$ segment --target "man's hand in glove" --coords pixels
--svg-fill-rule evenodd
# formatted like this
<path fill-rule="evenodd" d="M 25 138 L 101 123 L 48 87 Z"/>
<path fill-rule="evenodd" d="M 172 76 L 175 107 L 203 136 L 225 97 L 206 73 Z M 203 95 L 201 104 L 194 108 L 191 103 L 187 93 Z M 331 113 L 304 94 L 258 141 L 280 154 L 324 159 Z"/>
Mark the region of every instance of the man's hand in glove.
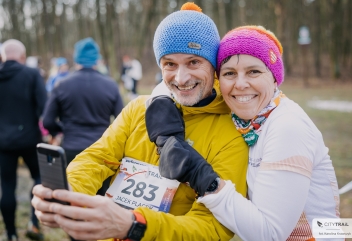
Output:
<path fill-rule="evenodd" d="M 145 119 L 149 139 L 157 145 L 160 156 L 159 167 L 161 175 L 167 178 L 176 179 L 181 182 L 189 182 L 191 187 L 197 192 L 199 196 L 203 196 L 207 190 L 218 176 L 202 156 L 184 141 L 185 135 L 185 127 L 181 112 L 176 106 L 173 100 L 167 96 L 158 96 L 153 98 L 146 110 Z"/>
<path fill-rule="evenodd" d="M 168 138 L 171 136 L 174 136 L 183 141 L 185 134 L 185 127 L 181 112 L 176 106 L 174 102 L 170 97 L 163 95 L 154 97 L 147 108 L 145 115 L 145 120 L 148 134 L 150 141 L 156 144 L 159 152 Z"/>
<path fill-rule="evenodd" d="M 181 182 L 189 182 L 190 186 L 194 189 L 199 196 L 203 196 L 207 190 L 211 185 L 218 177 L 218 176 L 213 170 L 210 164 L 195 150 L 186 142 L 177 138 L 173 137 L 169 137 L 166 141 L 161 151 L 159 165 L 160 174 L 164 177 L 171 179 L 175 179 Z"/>

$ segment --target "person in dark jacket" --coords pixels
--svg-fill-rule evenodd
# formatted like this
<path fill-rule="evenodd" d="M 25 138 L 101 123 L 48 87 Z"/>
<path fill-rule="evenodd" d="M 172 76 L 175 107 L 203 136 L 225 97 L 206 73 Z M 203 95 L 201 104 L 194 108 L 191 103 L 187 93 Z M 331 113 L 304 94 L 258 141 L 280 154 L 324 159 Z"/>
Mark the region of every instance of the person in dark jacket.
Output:
<path fill-rule="evenodd" d="M 2 60 L 1 53 L 0 55 L 0 65 L 3 61 Z M 0 43 L 0 53 L 1 51 L 1 49 L 2 43 Z"/>
<path fill-rule="evenodd" d="M 25 66 L 26 54 L 25 46 L 19 41 L 14 39 L 10 39 L 3 43 L 1 50 L 1 55 L 3 62 L 0 66 L 0 163 L 1 189 L 2 193 L 1 200 L 1 211 L 6 228 L 8 240 L 18 240 L 15 224 L 15 217 L 16 203 L 15 192 L 17 175 L 16 174 L 18 159 L 21 156 L 28 167 L 35 185 L 40 183 L 40 176 L 36 148 L 36 144 L 41 141 L 41 135 L 38 122 L 44 108 L 46 99 L 46 92 L 43 80 L 38 70 Z M 34 240 L 42 240 L 43 237 L 39 231 L 38 221 L 32 207 L 32 213 L 27 236 Z"/>
<path fill-rule="evenodd" d="M 123 102 L 116 82 L 108 76 L 102 74 L 95 69 L 99 56 L 99 47 L 95 41 L 91 38 L 87 38 L 75 43 L 74 58 L 77 70 L 65 78 L 61 79 L 59 83 L 53 90 L 45 108 L 43 116 L 43 125 L 52 134 L 62 132 L 64 136 L 62 142 L 62 146 L 65 150 L 67 159 L 67 164 L 73 160 L 75 156 L 99 139 L 110 124 L 111 116 L 115 117 L 119 114 L 123 107 Z M 104 187 L 97 193 L 104 195 L 109 183 L 107 181 Z"/>

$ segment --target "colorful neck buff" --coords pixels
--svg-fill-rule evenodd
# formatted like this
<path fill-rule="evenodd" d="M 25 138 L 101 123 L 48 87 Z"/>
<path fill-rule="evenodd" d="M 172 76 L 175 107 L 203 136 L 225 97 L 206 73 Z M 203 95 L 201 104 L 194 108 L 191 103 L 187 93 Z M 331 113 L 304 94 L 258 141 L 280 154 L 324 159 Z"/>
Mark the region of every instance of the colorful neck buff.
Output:
<path fill-rule="evenodd" d="M 260 132 L 258 131 L 260 128 L 264 123 L 272 111 L 280 104 L 281 98 L 283 98 L 286 96 L 281 91 L 277 89 L 274 93 L 274 95 L 269 104 L 259 112 L 259 114 L 249 121 L 245 121 L 241 119 L 236 115 L 232 112 L 232 119 L 237 129 L 242 135 L 246 143 L 250 146 L 254 145 L 257 141 L 259 137 Z"/>

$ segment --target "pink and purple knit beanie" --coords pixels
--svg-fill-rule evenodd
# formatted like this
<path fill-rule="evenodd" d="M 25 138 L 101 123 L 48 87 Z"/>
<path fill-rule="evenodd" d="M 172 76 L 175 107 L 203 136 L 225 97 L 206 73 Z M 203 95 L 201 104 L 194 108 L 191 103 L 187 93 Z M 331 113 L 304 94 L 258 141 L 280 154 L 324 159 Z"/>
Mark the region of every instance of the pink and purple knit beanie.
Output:
<path fill-rule="evenodd" d="M 284 68 L 282 56 L 283 50 L 281 44 L 274 34 L 270 31 L 261 26 L 243 26 L 234 29 L 228 32 L 223 38 L 220 43 L 219 49 L 217 57 L 217 75 L 219 76 L 221 65 L 224 59 L 231 56 L 235 55 L 242 54 L 250 55 L 259 59 L 267 66 L 272 73 L 276 81 L 278 86 L 284 81 Z"/>

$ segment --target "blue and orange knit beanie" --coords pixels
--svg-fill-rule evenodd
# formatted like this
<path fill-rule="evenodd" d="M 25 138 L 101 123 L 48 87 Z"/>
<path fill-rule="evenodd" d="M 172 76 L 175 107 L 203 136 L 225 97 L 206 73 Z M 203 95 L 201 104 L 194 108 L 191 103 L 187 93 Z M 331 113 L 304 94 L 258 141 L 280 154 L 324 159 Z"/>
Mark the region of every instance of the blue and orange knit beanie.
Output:
<path fill-rule="evenodd" d="M 216 61 L 220 38 L 216 25 L 207 15 L 203 14 L 201 9 L 195 3 L 185 3 L 180 10 L 169 15 L 160 23 L 155 32 L 153 46 L 157 63 L 160 67 L 160 60 L 164 55 L 176 53 L 194 54 L 202 57 L 206 59 L 216 68 Z"/>
<path fill-rule="evenodd" d="M 88 67 L 89 68 L 97 64 L 97 60 L 99 59 L 99 47 L 97 43 L 91 38 L 90 37 L 81 40 L 77 42 L 74 46 L 74 61 L 84 67 Z"/>

